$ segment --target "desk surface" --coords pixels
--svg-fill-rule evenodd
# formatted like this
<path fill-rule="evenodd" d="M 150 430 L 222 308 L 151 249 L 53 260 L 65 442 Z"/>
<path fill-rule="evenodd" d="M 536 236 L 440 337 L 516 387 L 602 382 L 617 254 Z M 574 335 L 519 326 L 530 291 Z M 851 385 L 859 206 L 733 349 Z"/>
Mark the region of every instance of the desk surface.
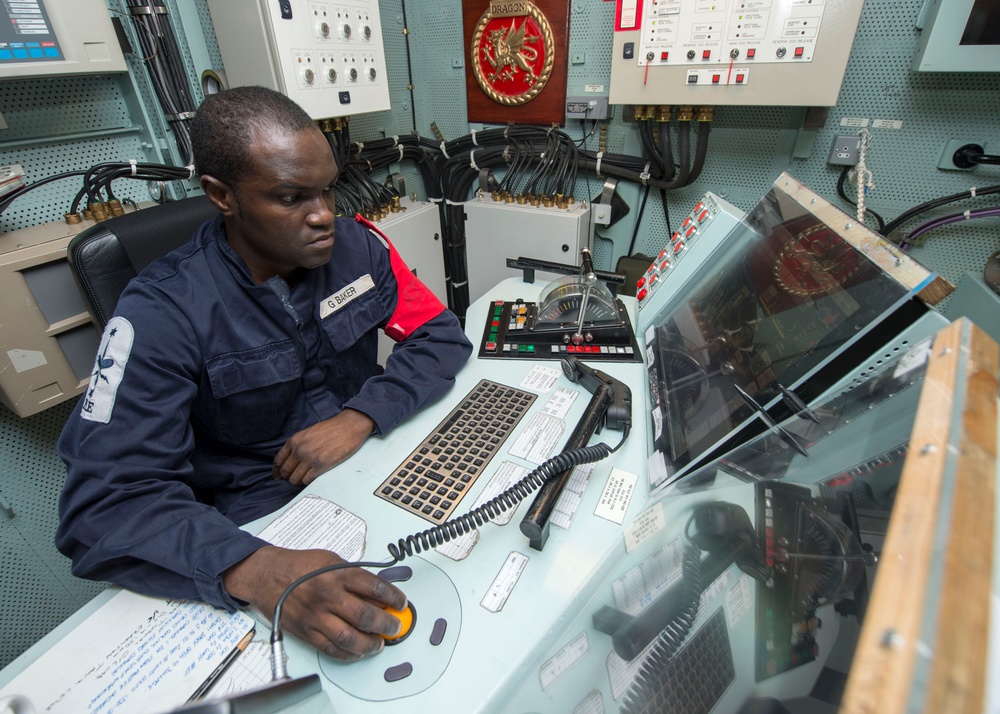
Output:
<path fill-rule="evenodd" d="M 593 615 L 605 605 L 622 607 L 619 590 L 627 590 L 631 579 L 645 580 L 644 568 L 662 553 L 679 553 L 685 526 L 695 506 L 707 501 L 725 501 L 742 507 L 753 521 L 762 504 L 760 488 L 718 472 L 711 487 L 650 495 L 647 482 L 648 431 L 643 363 L 602 363 L 599 368 L 631 386 L 633 393 L 633 430 L 620 450 L 595 466 L 569 529 L 554 527 L 543 551 L 532 550 L 517 526 L 525 507 L 521 505 L 508 525 L 485 524 L 471 553 L 459 562 L 432 550 L 402 561 L 413 570 L 411 579 L 399 583 L 417 611 L 417 624 L 408 639 L 361 663 L 340 664 L 287 636 L 288 673 L 292 678 L 319 672 L 326 697 L 311 700 L 294 711 L 405 712 L 448 711 L 476 712 L 611 711 L 621 706 L 624 663 L 614 661 L 610 637 L 595 629 Z M 590 400 L 587 391 L 562 377 L 558 363 L 471 359 L 459 374 L 453 391 L 384 437 L 371 439 L 351 459 L 309 485 L 290 507 L 309 495 L 328 499 L 365 522 L 364 561 L 389 561 L 386 544 L 429 528 L 427 521 L 373 495 L 384 479 L 482 378 L 517 387 L 538 364 L 560 371 L 555 387 L 579 392 L 564 419 L 563 444 Z M 824 622 L 815 637 L 816 658 L 785 673 L 763 677 L 755 670 L 754 652 L 761 652 L 759 584 L 732 565 L 706 591 L 694 624 L 696 631 L 714 617 L 724 617 L 732 658 L 730 683 L 722 690 L 716 711 L 736 711 L 748 697 L 805 698 L 826 665 L 849 664 L 856 634 L 829 604 L 815 613 Z M 535 299 L 544 285 L 507 280 L 469 308 L 466 328 L 474 343 L 479 339 L 492 300 Z M 594 514 L 613 468 L 636 475 L 635 489 L 621 524 Z M 504 461 L 529 469 L 536 465 L 509 454 L 512 443 L 553 394 L 543 392 L 457 509 L 464 514 Z M 0 673 L 0 688 L 49 650 L 109 596 L 103 593 Z M 855 433 L 878 435 L 863 419 L 891 425 L 895 421 L 866 413 L 857 417 L 848 431 L 855 451 L 865 446 Z M 408 662 L 413 672 L 395 682 L 386 681 L 386 671 Z M 440 619 L 448 623 L 439 645 L 429 644 L 430 632 Z M 657 537 L 642 540 L 635 522 L 640 515 Z M 247 529 L 258 533 L 279 514 L 248 524 Z M 608 431 L 596 438 L 614 446 L 621 434 Z M 822 462 L 823 449 L 812 447 L 811 469 Z M 269 636 L 261 627 L 257 638 Z"/>

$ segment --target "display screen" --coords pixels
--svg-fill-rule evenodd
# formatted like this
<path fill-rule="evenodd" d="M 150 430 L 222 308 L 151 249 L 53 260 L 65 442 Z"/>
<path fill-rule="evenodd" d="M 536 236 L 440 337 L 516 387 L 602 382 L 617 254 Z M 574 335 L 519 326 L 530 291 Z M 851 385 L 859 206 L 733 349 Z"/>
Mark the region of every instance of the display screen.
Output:
<path fill-rule="evenodd" d="M 760 411 L 782 398 L 782 390 L 793 390 L 906 300 L 910 293 L 841 233 L 851 219 L 827 204 L 821 208 L 825 220 L 812 212 L 820 204 L 806 208 L 776 183 L 745 219 L 756 234 L 697 286 L 685 303 L 655 321 L 645 336 L 652 410 L 651 486 L 675 480 L 730 439 L 737 430 L 760 422 Z"/>
<path fill-rule="evenodd" d="M 0 5 L 0 65 L 50 61 L 64 61 L 65 57 L 51 26 L 42 0 L 1 0 Z"/>
<path fill-rule="evenodd" d="M 1000 4 L 995 0 L 975 0 L 960 41 L 960 45 L 1000 45 Z"/>

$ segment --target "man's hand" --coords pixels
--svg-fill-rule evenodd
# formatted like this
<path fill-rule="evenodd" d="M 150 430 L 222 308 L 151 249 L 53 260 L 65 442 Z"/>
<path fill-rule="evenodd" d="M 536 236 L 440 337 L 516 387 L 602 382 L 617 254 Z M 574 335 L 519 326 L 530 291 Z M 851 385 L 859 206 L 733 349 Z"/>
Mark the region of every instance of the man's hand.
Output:
<path fill-rule="evenodd" d="M 307 485 L 324 472 L 343 461 L 356 451 L 373 431 L 375 423 L 367 414 L 351 409 L 346 409 L 339 414 L 293 434 L 280 449 L 273 462 L 273 474 L 275 479 L 285 479 L 294 485 Z"/>
<path fill-rule="evenodd" d="M 401 626 L 400 620 L 383 610 L 384 606 L 402 610 L 407 602 L 405 595 L 392 585 L 361 568 L 352 567 L 323 574 L 306 581 L 293 590 L 283 605 L 281 623 L 284 630 L 307 642 L 323 653 L 340 660 L 355 660 L 380 652 L 385 644 L 382 635 L 397 635 Z M 323 550 L 289 550 L 272 546 L 265 546 L 224 572 L 223 583 L 229 595 L 257 606 L 268 618 L 272 617 L 276 603 L 287 586 L 306 573 L 344 561 L 334 553 Z"/>

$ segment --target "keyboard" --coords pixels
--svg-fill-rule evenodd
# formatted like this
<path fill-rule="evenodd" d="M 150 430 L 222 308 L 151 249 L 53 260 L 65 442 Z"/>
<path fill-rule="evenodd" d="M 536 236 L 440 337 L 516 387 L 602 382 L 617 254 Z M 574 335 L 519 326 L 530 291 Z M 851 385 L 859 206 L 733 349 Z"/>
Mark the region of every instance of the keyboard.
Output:
<path fill-rule="evenodd" d="M 537 398 L 533 393 L 484 379 L 477 384 L 433 431 L 415 448 L 377 489 L 375 495 L 438 525 L 449 519 L 459 503 Z"/>
<path fill-rule="evenodd" d="M 694 633 L 662 670 L 648 675 L 644 672 L 639 674 L 632 688 L 625 698 L 622 711 L 631 714 L 706 714 L 713 709 L 735 677 L 735 672 L 724 612 L 722 607 Z"/>

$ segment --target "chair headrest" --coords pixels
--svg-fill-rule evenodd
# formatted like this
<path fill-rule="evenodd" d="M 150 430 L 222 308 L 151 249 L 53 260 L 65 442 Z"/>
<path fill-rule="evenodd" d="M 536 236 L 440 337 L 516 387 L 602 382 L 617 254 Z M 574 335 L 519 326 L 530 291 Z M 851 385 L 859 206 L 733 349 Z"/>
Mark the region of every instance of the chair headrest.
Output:
<path fill-rule="evenodd" d="M 86 229 L 74 237 L 69 243 L 67 257 L 79 288 L 94 320 L 102 330 L 113 314 L 119 298 L 129 281 L 138 275 L 141 270 L 158 258 L 183 245 L 203 222 L 217 215 L 217 211 L 207 197 L 200 196 L 179 201 L 165 203 L 108 220 Z"/>

